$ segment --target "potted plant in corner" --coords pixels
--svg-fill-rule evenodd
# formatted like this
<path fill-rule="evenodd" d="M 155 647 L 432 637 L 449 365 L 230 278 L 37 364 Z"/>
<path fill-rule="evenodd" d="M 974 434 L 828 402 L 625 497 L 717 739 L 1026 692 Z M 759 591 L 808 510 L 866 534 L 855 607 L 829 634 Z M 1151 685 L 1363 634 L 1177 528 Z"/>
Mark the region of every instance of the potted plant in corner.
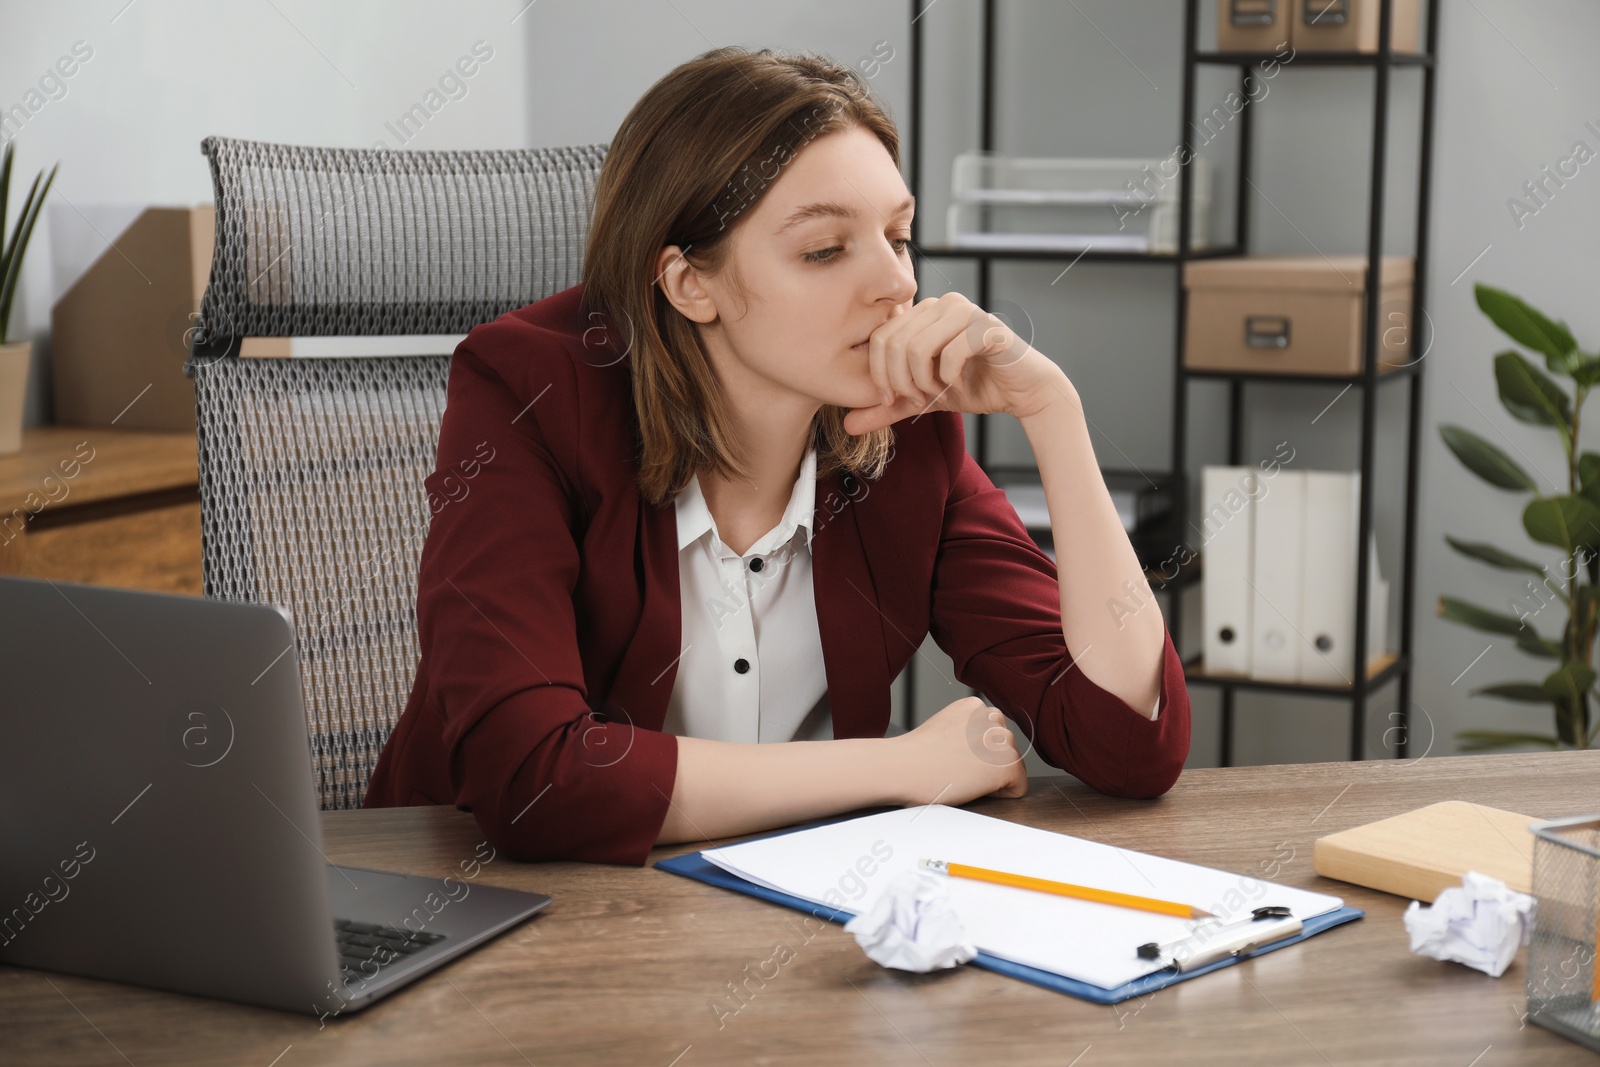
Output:
<path fill-rule="evenodd" d="M 1509 338 L 1544 358 L 1545 370 L 1517 350 L 1502 351 L 1493 358 L 1499 398 L 1514 419 L 1552 429 L 1561 442 L 1566 482 L 1547 492 L 1526 468 L 1495 444 L 1457 425 L 1441 425 L 1443 441 L 1470 471 L 1498 490 L 1533 494 L 1522 510 L 1522 526 L 1532 540 L 1557 549 L 1560 557 L 1553 568 L 1488 544 L 1445 537 L 1452 548 L 1477 562 L 1524 577 L 1522 591 L 1508 600 L 1509 612 L 1491 610 L 1451 596 L 1439 597 L 1438 616 L 1479 631 L 1510 637 L 1521 652 L 1549 663 L 1538 680 L 1506 681 L 1475 689 L 1472 693 L 1553 709 L 1554 734 L 1476 730 L 1456 733 L 1463 752 L 1522 745 L 1582 749 L 1594 747 L 1600 728 L 1594 721 L 1591 698 L 1600 698 L 1593 658 L 1600 615 L 1600 452 L 1580 450 L 1579 439 L 1584 403 L 1600 379 L 1600 354 L 1582 352 L 1566 323 L 1550 319 L 1508 292 L 1478 283 L 1475 290 L 1478 306 Z M 1570 392 L 1551 375 L 1571 380 Z"/>
<path fill-rule="evenodd" d="M 14 299 L 20 279 L 24 255 L 43 202 L 59 165 L 53 166 L 47 178 L 42 171 L 35 179 L 7 240 L 6 231 L 8 197 L 15 145 L 14 141 L 7 143 L 0 165 L 0 454 L 20 451 L 24 403 L 32 351 L 31 340 L 6 344 Z"/>

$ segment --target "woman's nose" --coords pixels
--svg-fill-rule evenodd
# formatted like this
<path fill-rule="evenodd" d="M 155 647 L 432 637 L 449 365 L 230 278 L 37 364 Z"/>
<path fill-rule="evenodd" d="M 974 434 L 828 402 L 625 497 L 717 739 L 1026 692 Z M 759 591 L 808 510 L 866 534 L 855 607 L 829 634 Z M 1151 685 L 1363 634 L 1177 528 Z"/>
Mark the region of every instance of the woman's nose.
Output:
<path fill-rule="evenodd" d="M 890 269 L 892 280 L 886 285 L 881 295 L 892 298 L 897 306 L 897 311 L 904 305 L 908 305 L 915 297 L 918 285 L 910 263 L 897 257 Z"/>

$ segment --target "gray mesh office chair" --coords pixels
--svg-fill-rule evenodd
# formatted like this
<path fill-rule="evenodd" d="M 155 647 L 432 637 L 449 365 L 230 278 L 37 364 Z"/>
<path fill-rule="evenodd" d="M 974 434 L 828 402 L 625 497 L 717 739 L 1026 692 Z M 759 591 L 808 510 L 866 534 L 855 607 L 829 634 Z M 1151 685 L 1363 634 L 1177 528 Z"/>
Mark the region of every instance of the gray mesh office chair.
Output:
<path fill-rule="evenodd" d="M 433 469 L 450 357 L 238 358 L 240 338 L 266 336 L 465 334 L 472 326 L 578 283 L 596 179 L 607 144 L 534 150 L 398 152 L 311 148 L 211 137 L 202 142 L 216 190 L 216 241 L 209 281 L 185 370 L 196 384 L 205 594 L 219 599 L 276 604 L 294 613 L 314 765 L 323 809 L 359 807 L 375 760 L 405 704 L 420 656 L 415 614 L 417 563 L 430 515 L 422 480 Z"/>

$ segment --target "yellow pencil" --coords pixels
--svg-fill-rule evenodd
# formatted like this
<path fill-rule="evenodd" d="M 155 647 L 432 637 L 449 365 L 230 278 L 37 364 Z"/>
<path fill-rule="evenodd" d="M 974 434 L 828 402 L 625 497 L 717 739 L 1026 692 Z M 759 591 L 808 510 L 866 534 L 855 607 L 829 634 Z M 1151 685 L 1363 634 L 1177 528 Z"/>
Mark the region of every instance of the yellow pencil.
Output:
<path fill-rule="evenodd" d="M 936 873 L 1028 889 L 1097 902 L 1143 910 L 1190 919 L 1215 917 L 1210 912 L 1187 904 L 1034 877 L 939 860 L 923 858 L 919 862 L 919 867 Z"/>

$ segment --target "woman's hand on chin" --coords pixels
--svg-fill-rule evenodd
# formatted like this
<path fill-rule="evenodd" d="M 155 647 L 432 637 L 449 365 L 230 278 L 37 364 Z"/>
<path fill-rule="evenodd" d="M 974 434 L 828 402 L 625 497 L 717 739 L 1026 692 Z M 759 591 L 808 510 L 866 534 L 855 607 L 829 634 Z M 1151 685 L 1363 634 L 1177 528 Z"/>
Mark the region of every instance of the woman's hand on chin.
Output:
<path fill-rule="evenodd" d="M 1061 367 L 1018 337 L 1003 321 L 956 292 L 924 299 L 879 327 L 869 338 L 869 371 L 883 398 L 878 404 L 848 411 L 844 425 L 847 432 L 857 436 L 933 410 L 951 410 L 972 413 L 1006 412 L 1022 420 L 1061 400 L 1076 404 L 1075 391 Z"/>

